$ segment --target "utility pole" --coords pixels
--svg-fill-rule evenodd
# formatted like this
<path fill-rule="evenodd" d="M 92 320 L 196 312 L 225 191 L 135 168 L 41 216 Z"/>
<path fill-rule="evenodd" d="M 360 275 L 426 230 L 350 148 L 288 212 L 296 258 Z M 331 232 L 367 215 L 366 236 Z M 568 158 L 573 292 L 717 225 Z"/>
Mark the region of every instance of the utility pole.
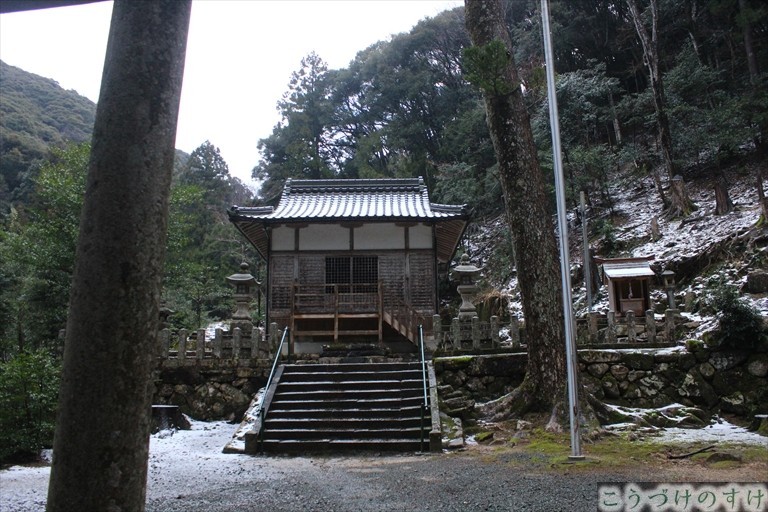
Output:
<path fill-rule="evenodd" d="M 574 337 L 575 325 L 572 302 L 570 271 L 568 247 L 568 229 L 566 215 L 564 178 L 562 166 L 562 157 L 554 72 L 554 62 L 551 37 L 548 0 L 541 0 L 541 11 L 546 67 L 548 98 L 553 148 L 559 239 L 565 331 L 568 397 L 569 401 L 571 444 L 572 452 L 569 460 L 583 460 L 580 443 L 579 426 L 580 411 L 576 386 L 576 371 L 578 367 Z"/>

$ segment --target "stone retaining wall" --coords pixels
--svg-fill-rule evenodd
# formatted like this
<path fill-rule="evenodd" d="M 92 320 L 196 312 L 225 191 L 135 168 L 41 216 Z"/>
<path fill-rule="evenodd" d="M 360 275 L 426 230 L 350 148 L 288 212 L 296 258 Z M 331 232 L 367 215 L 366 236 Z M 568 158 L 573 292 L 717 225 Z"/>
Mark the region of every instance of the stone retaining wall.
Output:
<path fill-rule="evenodd" d="M 676 348 L 670 349 L 608 350 L 588 349 L 578 351 L 581 383 L 598 398 L 612 404 L 643 408 L 658 407 L 675 403 L 702 408 L 712 412 L 727 412 L 751 418 L 755 414 L 768 412 L 768 352 L 720 351 L 704 348 L 696 348 L 692 351 Z M 444 411 L 457 416 L 463 416 L 470 412 L 475 402 L 483 402 L 500 397 L 516 387 L 524 378 L 527 355 L 513 354 L 435 358 L 434 364 Z"/>
<path fill-rule="evenodd" d="M 265 360 L 206 359 L 202 360 L 190 359 L 184 360 L 168 359 L 162 361 L 155 373 L 155 391 L 152 404 L 177 405 L 182 412 L 198 420 L 210 420 L 219 419 L 240 420 L 257 391 L 265 385 L 273 362 Z"/>

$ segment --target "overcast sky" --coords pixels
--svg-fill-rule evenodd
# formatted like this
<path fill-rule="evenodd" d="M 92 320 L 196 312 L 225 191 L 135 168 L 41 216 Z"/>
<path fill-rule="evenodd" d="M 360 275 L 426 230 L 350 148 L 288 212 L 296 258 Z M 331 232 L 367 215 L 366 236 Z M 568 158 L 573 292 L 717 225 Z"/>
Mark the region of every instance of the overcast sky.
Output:
<path fill-rule="evenodd" d="M 299 68 L 302 58 L 314 50 L 332 69 L 345 68 L 359 51 L 394 34 L 408 31 L 422 19 L 463 4 L 462 0 L 194 0 L 190 27 L 176 148 L 190 153 L 207 139 L 219 148 L 233 175 L 249 183 L 251 170 L 258 161 L 257 140 L 268 136 L 279 118 L 275 105 L 286 89 L 291 73 Z M 111 1 L 84 5 L 0 15 L 0 60 L 33 73 L 56 80 L 64 89 L 72 89 L 97 102 L 112 7 Z"/>

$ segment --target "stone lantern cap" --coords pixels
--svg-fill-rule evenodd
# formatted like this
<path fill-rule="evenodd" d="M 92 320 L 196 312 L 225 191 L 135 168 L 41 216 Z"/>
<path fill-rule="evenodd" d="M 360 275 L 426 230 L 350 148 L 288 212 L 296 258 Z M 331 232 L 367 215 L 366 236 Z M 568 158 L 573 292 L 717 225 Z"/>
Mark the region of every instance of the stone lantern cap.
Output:
<path fill-rule="evenodd" d="M 675 272 L 669 269 L 663 271 L 661 275 L 663 279 L 664 285 L 668 287 L 676 285 L 675 284 L 675 276 L 676 276 Z"/>
<path fill-rule="evenodd" d="M 244 285 L 247 286 L 253 284 L 258 284 L 257 280 L 248 272 L 250 266 L 244 262 L 240 266 L 241 272 L 232 275 L 226 278 L 227 282 L 233 286 L 237 288 Z"/>
<path fill-rule="evenodd" d="M 469 255 L 465 253 L 461 256 L 460 263 L 451 272 L 451 279 L 455 281 L 464 281 L 462 282 L 472 281 L 481 274 L 481 269 L 471 263 Z"/>

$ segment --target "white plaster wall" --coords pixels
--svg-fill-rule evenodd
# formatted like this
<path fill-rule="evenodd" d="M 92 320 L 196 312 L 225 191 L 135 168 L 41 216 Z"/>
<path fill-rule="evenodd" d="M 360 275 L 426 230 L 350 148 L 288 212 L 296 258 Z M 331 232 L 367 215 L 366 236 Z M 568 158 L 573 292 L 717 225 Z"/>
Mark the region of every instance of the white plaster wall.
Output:
<path fill-rule="evenodd" d="M 361 250 L 405 249 L 405 236 L 403 227 L 399 227 L 394 224 L 367 224 L 355 229 L 354 234 L 354 250 Z"/>
<path fill-rule="evenodd" d="M 271 249 L 274 251 L 293 251 L 295 247 L 295 238 L 294 229 L 286 226 L 281 226 L 272 229 L 272 242 Z"/>
<path fill-rule="evenodd" d="M 432 227 L 427 225 L 419 224 L 420 225 L 409 227 L 409 245 L 410 249 L 433 249 L 433 242 Z"/>
<path fill-rule="evenodd" d="M 318 224 L 316 225 L 310 225 L 304 228 L 300 229 L 299 240 L 299 249 L 303 251 L 310 250 L 349 250 L 349 241 L 350 235 L 349 228 L 331 224 Z"/>

